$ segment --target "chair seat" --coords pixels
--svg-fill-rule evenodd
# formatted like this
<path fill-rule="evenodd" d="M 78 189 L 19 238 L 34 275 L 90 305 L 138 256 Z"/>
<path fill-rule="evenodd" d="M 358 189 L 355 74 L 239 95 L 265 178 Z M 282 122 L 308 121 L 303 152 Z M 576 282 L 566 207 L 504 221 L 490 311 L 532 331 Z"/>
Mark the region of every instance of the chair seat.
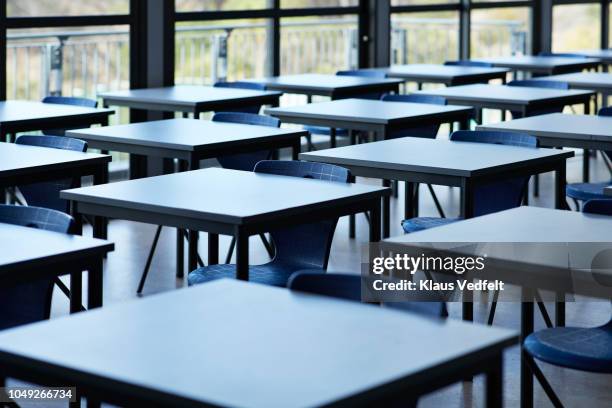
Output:
<path fill-rule="evenodd" d="M 547 329 L 531 334 L 524 340 L 524 350 L 537 359 L 558 366 L 585 371 L 603 373 L 612 373 L 612 321 L 606 325 L 595 328 L 570 328 L 562 327 Z"/>
<path fill-rule="evenodd" d="M 610 197 L 603 195 L 603 188 L 612 184 L 609 182 L 600 182 L 598 183 L 576 183 L 568 184 L 566 188 L 566 195 L 571 198 L 581 201 L 587 201 L 593 199 L 606 199 Z"/>
<path fill-rule="evenodd" d="M 312 134 L 323 135 L 330 135 L 330 128 L 328 127 L 316 126 L 303 126 L 303 128 Z M 336 128 L 336 136 L 344 137 L 348 137 L 348 129 Z"/>
<path fill-rule="evenodd" d="M 295 272 L 303 268 L 279 262 L 271 262 L 266 264 L 249 266 L 249 281 L 257 283 L 280 287 L 286 287 L 290 276 Z M 236 278 L 236 264 L 218 264 L 199 268 L 188 274 L 188 286 L 204 283 L 223 278 Z M 323 274 L 326 271 L 320 270 Z"/>
<path fill-rule="evenodd" d="M 449 218 L 427 217 L 418 217 L 402 221 L 402 227 L 406 233 L 410 233 L 419 231 L 456 222 L 461 220 L 461 218 Z"/>

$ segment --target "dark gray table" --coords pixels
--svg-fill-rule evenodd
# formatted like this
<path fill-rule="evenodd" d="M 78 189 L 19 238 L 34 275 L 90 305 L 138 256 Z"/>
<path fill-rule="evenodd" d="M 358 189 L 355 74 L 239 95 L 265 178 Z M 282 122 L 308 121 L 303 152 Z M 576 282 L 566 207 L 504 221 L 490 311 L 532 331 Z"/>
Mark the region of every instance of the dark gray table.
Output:
<path fill-rule="evenodd" d="M 385 72 L 387 77 L 403 79 L 405 81 L 416 82 L 420 90 L 423 83 L 439 83 L 452 86 L 479 83 L 499 79 L 504 83 L 506 82 L 506 76 L 511 70 L 504 68 L 475 67 L 463 66 L 450 66 L 435 64 L 410 64 L 408 65 L 396 65 L 385 68 L 377 69 Z"/>
<path fill-rule="evenodd" d="M 574 73 L 555 75 L 535 78 L 535 79 L 545 81 L 556 81 L 567 82 L 572 89 L 581 89 L 590 90 L 604 94 L 608 94 L 612 93 L 612 73 L 592 72 L 580 72 L 578 73 Z"/>
<path fill-rule="evenodd" d="M 584 104 L 585 115 L 590 112 L 590 102 L 595 93 L 591 91 L 577 90 L 562 90 L 525 87 L 514 87 L 502 85 L 478 84 L 467 85 L 450 87 L 432 90 L 418 91 L 422 94 L 444 96 L 450 104 L 474 106 L 478 110 L 485 108 L 507 111 L 520 112 L 522 116 L 527 116 L 534 110 L 545 108 L 558 107 L 562 108 L 567 105 Z"/>
<path fill-rule="evenodd" d="M 402 81 L 394 79 L 386 79 L 355 76 L 344 76 L 320 74 L 298 74 L 294 75 L 284 75 L 250 80 L 246 80 L 252 82 L 256 82 L 265 84 L 267 89 L 279 91 L 286 93 L 300 94 L 307 95 L 309 98 L 315 95 L 320 96 L 327 96 L 335 99 L 346 98 L 366 93 L 380 93 L 398 91 L 399 85 Z"/>
<path fill-rule="evenodd" d="M 63 191 L 61 197 L 72 201 L 78 213 L 189 229 L 189 271 L 196 269 L 197 231 L 208 232 L 209 265 L 218 263 L 218 234 L 233 235 L 236 240 L 237 258 L 236 274 L 239 279 L 248 280 L 248 237 L 283 227 L 364 212 L 371 211 L 370 240 L 377 243 L 380 236 L 380 201 L 391 193 L 389 188 L 340 183 L 214 168 L 185 172 Z"/>
<path fill-rule="evenodd" d="M 507 278 L 525 286 L 540 274 L 544 275 L 546 279 L 538 279 L 539 283 L 548 285 L 542 289 L 555 289 L 555 280 L 567 278 L 562 272 L 572 266 L 575 273 L 580 273 L 583 265 L 582 255 L 586 252 L 589 257 L 594 254 L 591 248 L 595 247 L 597 243 L 604 244 L 603 249 L 611 246 L 612 217 L 574 212 L 524 206 L 455 223 L 388 239 L 381 244 L 388 249 L 397 251 L 399 246 L 410 246 L 418 251 L 431 249 L 431 243 L 514 243 L 521 243 L 532 246 L 536 243 L 561 243 L 570 247 L 569 255 L 561 259 L 551 258 L 543 251 L 536 250 L 527 253 L 523 244 L 521 251 L 506 251 L 490 252 L 491 248 L 487 248 L 487 262 L 500 261 L 511 261 L 513 266 L 508 269 Z M 531 372 L 522 360 L 521 365 L 521 407 L 531 407 L 533 403 L 533 381 Z M 534 330 L 534 309 L 533 302 L 525 301 L 521 303 L 521 335 L 523 339 Z M 575 293 L 581 293 L 587 280 L 593 281 L 589 262 L 587 268 L 583 270 L 584 280 L 569 287 L 561 285 Z M 556 324 L 563 327 L 565 314 L 564 302 L 557 302 Z M 520 276 L 523 270 L 531 271 L 529 276 Z M 551 271 L 561 271 L 556 277 Z M 609 299 L 610 291 L 608 287 L 607 298 Z"/>
<path fill-rule="evenodd" d="M 103 100 L 104 106 L 124 106 L 130 108 L 155 111 L 192 113 L 197 118 L 200 113 L 208 111 L 242 108 L 246 105 L 268 104 L 276 105 L 281 94 L 277 92 L 203 86 L 191 85 L 179 85 L 171 87 L 138 89 L 120 91 L 106 92 L 99 95 Z"/>
<path fill-rule="evenodd" d="M 114 250 L 114 244 L 106 241 L 74 235 L 63 234 L 49 231 L 0 223 L 0 240 L 2 249 L 0 253 L 0 281 L 3 287 L 30 282 L 43 278 L 47 278 L 70 274 L 70 308 L 71 312 L 77 312 L 81 310 L 82 298 L 82 271 L 88 271 L 88 308 L 102 307 L 103 259 L 107 253 Z M 39 338 L 37 342 L 42 342 L 43 338 Z"/>
<path fill-rule="evenodd" d="M 515 71 L 519 71 L 528 72 L 536 74 L 540 74 L 551 75 L 581 71 L 585 69 L 596 69 L 602 61 L 595 58 L 547 57 L 549 56 L 509 56 L 507 57 L 479 58 L 475 60 L 492 63 L 496 67 L 510 68 Z"/>
<path fill-rule="evenodd" d="M 0 143 L 0 189 L 34 183 L 59 180 L 71 177 L 79 178 L 85 176 L 93 176 L 93 184 L 105 184 L 108 179 L 108 163 L 112 160 L 111 156 L 24 145 L 19 145 L 11 143 Z M 96 218 L 94 225 L 98 236 L 105 238 L 105 223 L 103 219 Z M 79 227 L 80 227 L 80 220 L 76 219 Z"/>
<path fill-rule="evenodd" d="M 443 322 L 385 308 L 289 291 L 285 289 L 228 280 L 221 280 L 126 303 L 98 311 L 26 327 L 0 334 L 0 375 L 45 384 L 72 384 L 84 397 L 119 405 L 205 407 L 354 407 L 386 406 L 391 401 L 413 402 L 420 396 L 459 381 L 472 374 L 486 374 L 485 399 L 487 407 L 501 407 L 503 399 L 503 351 L 518 341 L 513 331 L 448 320 Z M 67 329 L 75 335 L 63 336 Z"/>
<path fill-rule="evenodd" d="M 114 110 L 90 108 L 78 106 L 37 102 L 33 101 L 12 100 L 10 101 L 0 101 L 0 140 L 4 141 L 8 134 L 13 140 L 16 133 L 20 132 L 81 127 L 86 127 L 94 124 L 107 125 L 109 116 L 114 113 Z"/>
<path fill-rule="evenodd" d="M 600 59 L 603 63 L 608 64 L 612 63 L 612 49 L 596 49 L 594 50 L 588 50 L 570 51 L 573 53 L 580 54 L 592 58 Z"/>
<path fill-rule="evenodd" d="M 309 133 L 301 130 L 205 121 L 197 119 L 169 119 L 165 120 L 145 122 L 105 127 L 81 129 L 69 132 L 69 136 L 86 140 L 91 147 L 140 155 L 144 157 L 157 157 L 181 160 L 178 170 L 198 169 L 200 160 L 228 155 L 283 148 L 288 147 L 292 149 L 293 159 L 297 159 L 300 149 L 300 138 Z M 179 229 L 177 233 L 177 271 L 184 271 L 183 257 L 178 255 L 184 253 L 183 231 Z"/>
<path fill-rule="evenodd" d="M 284 122 L 335 128 L 343 128 L 352 131 L 374 131 L 379 139 L 386 139 L 387 135 L 394 131 L 412 127 L 433 124 L 451 123 L 456 121 L 461 123 L 465 128 L 473 114 L 473 109 L 457 106 L 381 101 L 361 99 L 344 99 L 292 107 L 267 108 L 265 113 L 278 118 Z"/>
<path fill-rule="evenodd" d="M 539 138 L 541 146 L 582 148 L 586 150 L 583 156 L 583 182 L 589 182 L 589 158 L 588 149 L 603 150 L 612 150 L 612 118 L 589 115 L 578 115 L 556 113 L 517 119 L 500 123 L 477 126 L 477 130 L 492 130 L 527 133 Z"/>
<path fill-rule="evenodd" d="M 565 204 L 566 159 L 573 156 L 574 152 L 479 143 L 455 142 L 444 140 L 404 137 L 397 139 L 310 152 L 300 154 L 300 159 L 304 160 L 336 164 L 350 169 L 353 175 L 366 177 L 405 181 L 406 203 L 405 218 L 413 218 L 416 212 L 413 199 L 415 183 L 423 183 L 461 187 L 461 217 L 468 218 L 473 217 L 473 192 L 477 185 L 493 180 L 556 171 L 555 192 L 555 205 L 561 209 Z M 390 206 L 389 199 L 385 198 L 383 209 L 383 236 L 388 238 L 390 231 Z"/>

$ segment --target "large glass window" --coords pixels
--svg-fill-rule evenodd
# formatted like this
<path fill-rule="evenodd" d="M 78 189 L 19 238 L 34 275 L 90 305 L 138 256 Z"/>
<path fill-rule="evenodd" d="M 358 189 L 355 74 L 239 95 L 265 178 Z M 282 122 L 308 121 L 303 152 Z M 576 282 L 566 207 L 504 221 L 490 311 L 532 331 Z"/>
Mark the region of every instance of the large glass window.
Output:
<path fill-rule="evenodd" d="M 495 8 L 493 9 L 480 9 L 472 10 L 471 15 L 471 54 L 472 58 L 516 55 L 527 54 L 530 48 L 529 43 L 529 18 L 530 14 L 528 8 Z"/>
<path fill-rule="evenodd" d="M 393 64 L 426 63 L 442 63 L 447 60 L 458 59 L 459 29 L 458 13 L 453 11 L 440 12 L 402 13 L 392 13 L 391 26 L 391 58 Z"/>
<path fill-rule="evenodd" d="M 561 52 L 572 51 L 582 49 L 591 49 L 600 47 L 600 32 L 601 28 L 600 19 L 601 10 L 599 5 L 595 4 L 573 4 L 571 5 L 558 5 L 553 7 L 553 24 L 552 47 L 554 52 Z"/>
<path fill-rule="evenodd" d="M 129 0 L 80 1 L 68 0 L 7 0 L 6 5 L 7 17 L 56 16 L 98 15 L 120 14 L 129 14 Z"/>

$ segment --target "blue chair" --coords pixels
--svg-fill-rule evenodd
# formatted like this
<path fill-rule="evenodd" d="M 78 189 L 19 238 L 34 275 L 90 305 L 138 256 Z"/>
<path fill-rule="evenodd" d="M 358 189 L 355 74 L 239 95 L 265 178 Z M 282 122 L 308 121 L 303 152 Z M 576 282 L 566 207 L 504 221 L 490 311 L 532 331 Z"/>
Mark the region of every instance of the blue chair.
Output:
<path fill-rule="evenodd" d="M 77 106 L 92 108 L 97 108 L 97 101 L 91 99 L 76 97 L 54 96 L 48 96 L 42 99 L 42 103 L 59 104 Z M 66 131 L 71 129 L 53 129 L 51 130 L 45 130 L 41 132 L 46 135 L 64 136 Z"/>
<path fill-rule="evenodd" d="M 37 183 L 19 186 L 20 191 L 29 206 L 42 207 L 56 210 L 67 213 L 69 212 L 69 202 L 60 198 L 59 194 L 61 190 L 72 188 L 78 186 L 79 180 L 75 178 L 68 178 L 56 181 Z M 44 147 L 82 152 L 87 151 L 87 143 L 81 140 L 62 136 L 42 135 L 22 135 L 17 138 L 16 144 Z"/>
<path fill-rule="evenodd" d="M 265 84 L 258 83 L 252 82 L 240 82 L 242 81 L 228 82 L 223 81 L 221 82 L 217 82 L 213 85 L 214 87 L 229 88 L 243 89 L 264 91 L 266 88 Z M 227 109 L 224 111 L 231 112 L 242 112 L 247 113 L 258 114 L 261 109 L 261 105 L 252 105 L 236 109 Z"/>
<path fill-rule="evenodd" d="M 384 94 L 381 98 L 382 101 L 417 103 L 440 105 L 446 105 L 447 101 L 444 97 L 432 95 L 425 95 L 413 93 L 414 94 Z M 411 137 L 436 138 L 439 130 L 439 124 L 432 124 L 399 130 L 387 135 L 388 139 L 411 136 Z M 432 196 L 435 205 L 441 217 L 445 217 L 444 212 L 431 184 L 427 184 L 429 191 Z"/>
<path fill-rule="evenodd" d="M 495 182 L 477 187 L 474 192 L 474 216 L 478 216 L 496 212 L 520 206 L 524 197 L 529 177 L 519 177 Z M 500 144 L 511 146 L 519 146 L 536 148 L 539 144 L 536 138 L 527 134 L 507 132 L 489 131 L 455 131 L 449 138 L 453 141 Z M 458 221 L 461 218 L 448 218 L 418 217 L 402 221 L 402 226 L 406 234 Z"/>
<path fill-rule="evenodd" d="M 607 182 L 585 183 L 574 183 L 566 185 L 566 195 L 572 199 L 579 210 L 580 206 L 580 202 L 584 202 L 590 200 L 599 200 L 610 199 L 610 197 L 603 194 L 603 189 L 612 184 L 612 180 Z M 612 116 L 612 107 L 606 107 L 601 109 L 598 113 L 599 116 Z M 612 151 L 604 151 L 604 160 L 612 160 Z"/>
<path fill-rule="evenodd" d="M 326 270 L 334 232 L 338 219 L 333 219 L 270 231 L 276 251 L 275 255 L 272 261 L 266 264 L 249 267 L 249 280 L 255 282 L 276 286 L 285 287 L 289 278 L 293 272 L 305 269 L 317 269 L 322 271 Z M 304 178 L 311 178 L 332 182 L 347 183 L 351 177 L 349 171 L 339 166 L 325 164 L 296 161 L 262 161 L 257 164 L 254 171 L 258 173 L 272 174 Z M 223 265 L 212 265 L 196 269 L 189 274 L 188 281 L 190 286 L 221 278 L 235 277 L 235 265 L 225 264 Z"/>
<path fill-rule="evenodd" d="M 548 328 L 531 334 L 524 340 L 523 347 L 526 362 L 549 398 L 555 407 L 563 407 L 562 403 L 534 360 L 537 360 L 560 367 L 589 372 L 612 374 L 612 318 L 607 323 L 601 326 L 592 328 L 561 327 Z M 588 213 L 612 216 L 612 200 L 593 200 L 585 203 L 583 212 Z M 609 259 L 601 260 L 596 256 L 592 262 L 591 268 L 595 271 L 602 268 L 609 269 Z M 600 284 L 604 286 L 612 286 L 612 278 L 606 278 L 594 273 L 593 278 Z"/>
<path fill-rule="evenodd" d="M 0 330 L 1 330 L 50 318 L 51 301 L 54 282 L 62 282 L 58 279 L 48 278 L 29 283 L 8 287 L 0 287 Z M 50 209 L 26 206 L 0 205 L 0 222 L 10 224 L 64 233 L 72 232 L 74 225 L 72 217 L 67 214 Z"/>
<path fill-rule="evenodd" d="M 457 66 L 478 67 L 484 67 L 489 68 L 493 67 L 493 64 L 488 62 L 479 61 L 465 60 L 458 60 L 454 61 L 448 61 L 444 62 L 444 65 L 449 66 Z"/>
<path fill-rule="evenodd" d="M 361 301 L 361 294 L 362 276 L 354 274 L 326 273 L 319 271 L 305 270 L 293 273 L 290 278 L 287 285 L 288 289 L 304 292 L 339 298 L 354 301 Z M 445 302 L 439 301 L 427 301 L 415 302 L 393 302 L 385 303 L 385 306 L 406 311 L 417 313 L 427 316 L 440 318 L 449 316 L 448 314 Z"/>
<path fill-rule="evenodd" d="M 254 113 L 236 112 L 217 112 L 212 116 L 212 121 L 216 122 L 233 123 L 262 126 L 266 126 L 280 128 L 280 120 L 269 116 L 258 115 Z M 223 168 L 246 171 L 252 171 L 258 162 L 264 160 L 269 159 L 272 153 L 271 151 L 258 151 L 260 152 L 247 153 L 218 157 L 217 159 Z M 150 267 L 151 261 L 155 252 L 162 226 L 158 225 L 141 277 L 136 293 L 142 293 Z M 270 256 L 273 257 L 273 249 L 263 234 L 259 234 Z M 235 245 L 235 241 L 233 238 L 226 259 L 226 263 L 230 263 Z"/>

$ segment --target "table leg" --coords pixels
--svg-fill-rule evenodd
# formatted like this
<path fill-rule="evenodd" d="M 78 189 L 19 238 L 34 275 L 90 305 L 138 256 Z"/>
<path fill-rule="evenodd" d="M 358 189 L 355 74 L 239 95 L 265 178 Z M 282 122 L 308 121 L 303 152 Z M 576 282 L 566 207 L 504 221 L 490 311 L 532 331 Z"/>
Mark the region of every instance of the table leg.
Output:
<path fill-rule="evenodd" d="M 198 254 L 198 246 L 199 232 L 195 230 L 189 230 L 188 233 L 188 273 L 198 268 L 197 260 Z"/>
<path fill-rule="evenodd" d="M 382 221 L 383 225 L 382 224 L 383 234 L 382 232 L 383 238 L 388 238 L 390 235 L 390 196 L 385 196 L 383 199 Z M 383 187 L 390 187 L 391 185 L 390 180 L 383 180 Z"/>
<path fill-rule="evenodd" d="M 469 179 L 465 178 L 462 180 L 461 193 L 461 217 L 465 219 L 473 217 L 474 207 L 474 190 L 473 183 Z"/>
<path fill-rule="evenodd" d="M 522 347 L 523 342 L 526 337 L 534 331 L 534 310 L 533 297 L 528 297 L 528 291 L 523 288 L 523 299 L 521 305 L 521 338 L 520 342 L 521 346 L 521 367 L 520 390 L 520 394 L 521 408 L 533 408 L 533 376 L 526 360 L 528 357 Z"/>
<path fill-rule="evenodd" d="M 556 293 L 555 312 L 555 324 L 557 327 L 561 327 L 565 326 L 565 297 L 564 293 Z"/>
<path fill-rule="evenodd" d="M 588 183 L 590 178 L 590 153 L 589 149 L 583 149 L 582 172 L 583 170 L 583 182 Z"/>
<path fill-rule="evenodd" d="M 97 216 L 93 218 L 93 236 L 97 238 L 107 239 L 108 233 L 108 219 L 104 217 Z M 94 178 L 93 181 L 94 185 L 105 184 L 108 182 L 108 167 L 106 163 L 98 168 L 94 174 Z"/>
<path fill-rule="evenodd" d="M 331 148 L 335 148 L 337 146 L 336 135 L 336 128 L 332 128 L 334 127 L 330 128 L 330 144 Z"/>
<path fill-rule="evenodd" d="M 564 159 L 557 167 L 555 171 L 555 209 L 567 209 L 566 197 L 566 163 Z"/>
<path fill-rule="evenodd" d="M 404 211 L 404 215 L 405 219 L 410 219 L 415 217 L 415 210 L 414 193 L 415 183 L 409 182 L 405 182 L 404 201 L 405 199 Z"/>
<path fill-rule="evenodd" d="M 301 146 L 300 139 L 298 139 L 293 143 L 292 150 L 292 160 L 298 160 L 299 158 L 299 154 L 301 151 Z"/>
<path fill-rule="evenodd" d="M 214 265 L 219 263 L 219 235 L 212 233 L 208 233 L 208 265 Z"/>
<path fill-rule="evenodd" d="M 70 273 L 70 313 L 76 313 L 81 311 L 82 303 L 82 271 Z"/>
<path fill-rule="evenodd" d="M 377 199 L 373 201 L 371 210 L 370 211 L 370 222 L 369 224 L 370 228 L 369 233 L 369 237 L 370 243 L 375 243 L 380 241 L 381 237 L 381 214 L 380 201 L 381 200 Z"/>
<path fill-rule="evenodd" d="M 503 355 L 501 352 L 489 362 L 488 370 L 486 374 L 486 388 L 485 392 L 486 408 L 501 408 L 503 405 Z"/>
<path fill-rule="evenodd" d="M 94 263 L 90 268 L 88 272 L 88 309 L 102 307 L 103 303 L 103 262 L 102 258 Z"/>
<path fill-rule="evenodd" d="M 354 214 L 350 214 L 349 217 L 349 237 L 350 239 L 354 239 L 356 235 L 356 215 Z M 349 181 L 351 183 L 355 183 L 355 176 L 351 175 Z"/>
<path fill-rule="evenodd" d="M 177 228 L 176 231 L 176 278 L 184 278 L 184 237 L 182 229 Z"/>
<path fill-rule="evenodd" d="M 242 280 L 249 280 L 249 235 L 239 227 L 236 227 L 235 231 L 236 247 L 236 278 Z"/>

